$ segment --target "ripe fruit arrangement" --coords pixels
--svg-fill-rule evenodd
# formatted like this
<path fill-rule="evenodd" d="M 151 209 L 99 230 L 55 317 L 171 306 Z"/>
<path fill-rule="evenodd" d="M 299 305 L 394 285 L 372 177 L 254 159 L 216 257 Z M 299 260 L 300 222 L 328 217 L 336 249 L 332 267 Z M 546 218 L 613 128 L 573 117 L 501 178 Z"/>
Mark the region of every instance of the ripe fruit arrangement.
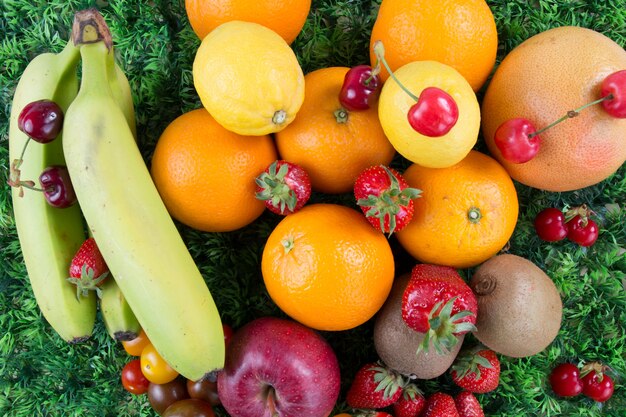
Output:
<path fill-rule="evenodd" d="M 625 220 L 615 205 L 621 206 L 621 171 L 616 177 L 596 187 L 570 194 L 536 191 L 516 182 L 519 204 L 506 204 L 507 209 L 519 208 L 513 233 L 497 245 L 496 253 L 502 251 L 524 256 L 543 269 L 554 282 L 563 303 L 563 314 L 559 331 L 552 343 L 528 360 L 518 360 L 497 352 L 502 368 L 501 384 L 487 394 L 472 394 L 455 384 L 450 369 L 455 366 L 456 346 L 461 359 L 466 348 L 472 348 L 477 342 L 474 332 L 457 336 L 459 343 L 445 356 L 425 356 L 436 354 L 435 349 L 420 357 L 420 363 L 430 365 L 430 369 L 420 366 L 424 374 L 403 388 L 401 397 L 396 403 L 379 410 L 352 409 L 345 402 L 349 386 L 359 367 L 376 359 L 376 346 L 386 350 L 387 357 L 414 360 L 419 343 L 414 341 L 420 333 L 408 328 L 411 333 L 392 332 L 391 323 L 402 323 L 391 320 L 391 314 L 382 308 L 377 316 L 350 330 L 321 331 L 335 350 L 342 372 L 342 389 L 331 416 L 342 413 L 352 415 L 408 416 L 431 399 L 429 415 L 436 415 L 438 407 L 447 407 L 452 416 L 451 396 L 459 416 L 478 415 L 476 404 L 484 408 L 484 415 L 515 415 L 532 404 L 541 406 L 547 416 L 584 414 L 600 416 L 600 407 L 585 395 L 561 399 L 550 390 L 548 375 L 557 362 L 577 358 L 581 362 L 603 359 L 614 371 L 605 372 L 614 382 L 613 396 L 602 403 L 602 415 L 618 415 L 624 400 L 622 377 L 625 371 L 618 352 L 623 327 L 618 314 L 607 314 L 621 311 L 620 296 L 623 252 L 624 232 L 617 226 Z M 2 280 L 0 322 L 10 324 L 0 342 L 2 356 L 10 352 L 5 361 L 11 387 L 7 395 L 16 413 L 28 414 L 21 398 L 34 397 L 40 405 L 31 405 L 30 414 L 36 414 L 45 407 L 54 415 L 79 415 L 78 404 L 93 404 L 105 415 L 127 416 L 137 412 L 153 416 L 165 413 L 165 408 L 150 410 L 153 401 L 170 394 L 182 402 L 171 413 L 188 413 L 195 408 L 199 410 L 198 402 L 184 402 L 182 391 L 192 397 L 193 388 L 181 389 L 185 381 L 180 376 L 165 384 L 155 384 L 145 394 L 134 396 L 124 391 L 121 379 L 122 364 L 128 361 L 119 343 L 106 335 L 107 331 L 122 341 L 138 331 L 137 317 L 125 297 L 122 303 L 116 294 L 126 294 L 117 283 L 117 271 L 100 287 L 105 297 L 99 298 L 96 291 L 88 291 L 96 307 L 92 335 L 86 344 L 65 345 L 62 338 L 52 335 L 52 328 L 32 313 L 34 304 L 29 285 L 18 279 L 25 276 L 15 242 L 11 242 L 11 222 L 0 221 L 3 232 L 0 240 L 5 261 L 0 264 L 0 276 L 8 267 L 7 281 Z M 167 7 L 147 11 L 142 6 L 131 12 L 138 0 L 118 4 L 110 3 L 100 9 L 120 38 L 116 49 L 118 61 L 124 64 L 132 86 L 137 113 L 138 143 L 147 166 L 150 166 L 157 139 L 169 123 L 179 115 L 202 106 L 192 84 L 190 69 L 196 47 L 200 41 L 180 17 L 182 2 L 170 2 Z M 319 202 L 331 202 L 351 206 L 357 215 L 363 215 L 350 188 L 336 195 L 315 189 L 302 209 L 283 217 L 263 207 L 259 200 L 219 213 L 216 199 L 209 198 L 201 202 L 190 191 L 187 199 L 196 203 L 195 210 L 214 218 L 233 219 L 247 210 L 261 213 L 245 225 L 229 231 L 200 231 L 188 225 L 176 223 L 189 252 L 194 258 L 215 299 L 221 315 L 239 328 L 256 317 L 282 315 L 283 311 L 268 297 L 260 268 L 262 249 L 276 224 Z M 316 1 L 302 36 L 291 44 L 305 73 L 324 67 L 332 58 L 332 65 L 342 65 L 343 71 L 366 63 L 367 46 L 345 42 L 361 30 L 364 24 L 373 25 L 374 9 L 361 21 L 355 7 L 359 3 L 340 0 L 324 7 Z M 533 216 L 545 207 L 567 208 L 584 203 L 594 211 L 586 219 L 595 221 L 599 234 L 592 246 L 580 246 L 573 240 L 550 242 L 539 239 L 533 229 Z M 424 219 L 423 203 L 431 201 L 434 191 L 444 190 L 440 197 L 456 198 L 461 188 L 457 185 L 425 187 L 420 181 L 409 185 L 423 192 L 413 200 L 413 219 L 404 229 L 388 237 L 388 233 L 377 232 L 388 241 L 393 253 L 395 266 L 394 283 L 416 263 L 399 243 L 400 235 L 417 219 Z M 63 129 L 52 142 L 43 145 L 32 140 L 24 153 L 22 169 L 32 156 L 48 147 L 64 143 L 68 133 Z M 345 107 L 351 122 L 365 115 L 367 111 L 348 107 L 352 104 L 341 100 L 339 76 L 334 78 L 333 105 Z M 254 180 L 270 162 L 281 159 L 289 161 L 277 152 L 268 152 L 269 158 L 244 177 L 251 179 L 244 193 L 254 199 Z M 514 13 L 520 2 L 512 0 L 505 5 L 489 1 L 498 25 L 506 25 L 505 10 Z M 222 173 L 213 181 L 224 186 L 219 194 L 223 205 L 230 200 L 229 190 L 243 191 L 243 187 L 224 185 L 237 169 Z M 384 165 L 404 176 L 409 164 L 400 153 Z M 504 48 L 512 49 L 512 36 L 519 42 L 521 36 L 506 26 L 499 26 Z M 388 345 L 373 344 L 372 329 L 378 323 L 387 333 Z M 364 96 L 376 122 L 380 102 L 377 92 Z M 333 185 L 344 179 L 346 165 L 338 161 L 335 173 L 327 183 Z M 480 207 L 483 234 L 489 237 L 487 222 L 491 200 Z M 581 111 L 579 115 L 553 128 L 558 129 L 602 108 L 598 105 Z M 335 139 L 325 152 L 341 161 L 340 141 Z M 418 240 L 420 244 L 442 242 L 441 236 L 430 231 Z M 193 381 L 196 390 L 217 397 L 217 381 L 210 389 L 199 388 L 200 382 L 212 385 L 207 381 Z M 10 374 L 20 361 L 42 368 Z M 472 267 L 459 267 L 458 271 L 467 283 L 476 271 Z M 324 309 L 331 321 L 338 315 L 340 304 L 334 303 Z M 226 411 L 224 406 L 211 403 L 215 415 L 221 417 L 235 413 Z M 524 320 L 533 324 L 522 308 L 508 328 Z M 37 180 L 45 166 L 38 172 L 28 174 L 22 170 L 21 181 Z M 2 72 L 2 77 L 12 74 L 15 59 L 2 61 L 8 70 Z M 396 353 L 399 335 L 406 336 L 406 351 Z M 306 113 L 299 113 L 289 129 L 299 122 L 308 127 Z M 197 320 L 193 315 L 175 319 L 178 325 Z M 43 199 L 41 194 L 23 187 L 24 195 Z M 442 262 L 456 259 L 458 254 L 452 247 Z M 442 203 L 433 213 L 444 214 L 451 204 Z M 124 115 L 130 129 L 135 117 L 125 110 Z M 141 237 L 142 242 L 156 242 L 152 234 L 153 224 L 147 237 Z M 83 232 L 68 258 L 72 256 L 86 236 Z M 11 86 L 10 82 L 0 86 L 6 97 Z M 147 27 L 161 25 L 160 32 L 149 33 Z M 537 306 L 527 299 L 526 310 L 536 310 Z M 59 277 L 67 283 L 68 272 L 65 267 Z M 111 87 L 112 92 L 124 97 L 123 89 Z M 135 26 L 139 29 L 132 38 L 127 28 Z M 85 319 L 78 311 L 69 321 Z M 478 150 L 483 149 L 482 136 L 477 135 Z M 476 178 L 470 175 L 462 182 L 472 184 Z M 25 43 L 34 45 L 32 30 Z M 16 7 L 17 2 L 6 1 L 7 9 Z M 0 415 L 11 415 L 13 409 L 7 414 L 0 403 Z M 218 153 L 224 147 L 216 146 L 209 152 Z M 530 12 L 529 25 L 537 31 Z M 113 71 L 109 65 L 107 72 L 111 83 Z M 155 360 L 153 367 L 161 369 L 161 361 Z M 51 13 L 41 13 L 47 23 Z M 11 155 L 16 160 L 23 147 Z M 242 146 L 251 149 L 254 145 L 249 141 Z M 14 288 L 17 281 L 23 283 L 18 291 Z M 177 274 L 177 283 L 183 282 L 182 274 Z M 392 86 L 393 79 L 388 78 L 384 84 Z M 472 253 L 486 248 L 482 243 Z M 437 390 L 450 396 L 433 395 Z M 122 100 L 117 100 L 119 109 L 124 108 Z M 71 297 L 76 298 L 76 289 L 72 287 Z M 60 50 L 62 45 L 56 40 L 55 49 Z M 415 394 L 416 403 L 412 403 L 410 393 Z M 320 138 L 319 124 L 314 137 Z M 17 51 L 17 59 L 27 56 Z M 280 133 L 266 141 L 269 145 Z M 47 237 L 39 230 L 37 238 Z M 56 369 L 62 364 L 68 372 Z M 212 168 L 212 173 L 219 174 L 221 170 Z M 354 253 L 347 249 L 334 252 Z M 484 376 L 489 372 L 477 367 Z M 511 337 L 524 332 L 518 329 Z M 113 201 L 108 201 L 107 207 L 113 207 Z M 476 224 L 466 221 L 468 228 Z M 15 25 L 13 18 L 6 25 Z M 473 207 L 464 207 L 465 214 Z M 23 383 L 27 376 L 32 383 Z M 29 48 L 28 56 L 35 56 Z M 130 219 L 132 213 L 123 212 Z M 274 390 L 280 395 L 278 384 Z M 619 31 L 614 36 L 619 42 Z M 565 108 L 576 108 L 578 103 Z M 6 52 L 0 47 L 0 56 Z M 66 394 L 58 396 L 49 392 Z M 476 316 L 481 317 L 480 307 Z M 61 403 L 68 411 L 62 411 Z M 148 41 L 135 42 L 140 38 Z"/>

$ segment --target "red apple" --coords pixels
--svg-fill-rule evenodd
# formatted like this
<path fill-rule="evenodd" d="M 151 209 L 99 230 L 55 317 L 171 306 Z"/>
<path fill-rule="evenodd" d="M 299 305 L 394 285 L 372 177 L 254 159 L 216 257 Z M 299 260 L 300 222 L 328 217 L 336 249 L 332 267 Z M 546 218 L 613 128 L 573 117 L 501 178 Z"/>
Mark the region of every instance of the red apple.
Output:
<path fill-rule="evenodd" d="M 340 389 L 340 373 L 337 358 L 333 350 L 323 337 L 313 330 L 295 321 L 270 317 L 263 317 L 248 323 L 235 333 L 227 349 L 225 366 L 218 376 L 218 394 L 223 406 L 232 417 L 325 417 L 330 414 L 338 398 Z"/>

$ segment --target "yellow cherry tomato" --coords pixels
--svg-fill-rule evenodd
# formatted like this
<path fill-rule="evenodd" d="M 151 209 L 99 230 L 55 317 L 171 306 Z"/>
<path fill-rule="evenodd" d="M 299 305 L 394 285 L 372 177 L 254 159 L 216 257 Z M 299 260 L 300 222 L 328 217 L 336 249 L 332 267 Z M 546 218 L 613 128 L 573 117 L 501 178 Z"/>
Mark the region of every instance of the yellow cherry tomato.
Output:
<path fill-rule="evenodd" d="M 150 342 L 146 334 L 142 328 L 139 334 L 136 338 L 128 341 L 121 341 L 122 345 L 127 353 L 132 356 L 140 356 L 143 350 Z"/>
<path fill-rule="evenodd" d="M 141 370 L 145 377 L 151 382 L 157 384 L 164 384 L 172 381 L 180 374 L 175 370 L 164 360 L 151 343 L 149 343 L 143 350 L 140 357 Z"/>

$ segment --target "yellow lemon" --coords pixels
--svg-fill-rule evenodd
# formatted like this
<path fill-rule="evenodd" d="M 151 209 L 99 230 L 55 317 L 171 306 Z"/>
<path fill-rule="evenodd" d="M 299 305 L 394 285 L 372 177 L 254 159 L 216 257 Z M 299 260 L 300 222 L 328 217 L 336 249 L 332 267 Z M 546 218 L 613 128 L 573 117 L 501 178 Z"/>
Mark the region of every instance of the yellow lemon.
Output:
<path fill-rule="evenodd" d="M 293 51 L 283 38 L 273 31 L 259 24 L 240 21 L 230 21 L 219 26 L 206 36 L 197 50 L 193 64 L 193 79 L 195 87 L 204 107 L 218 123 L 228 130 L 243 135 L 264 135 L 280 131 L 292 122 L 304 99 L 304 75 Z"/>
<path fill-rule="evenodd" d="M 414 61 L 401 67 L 394 72 L 395 77 L 410 91 L 417 96 L 427 87 L 437 87 L 449 94 L 457 104 L 459 113 L 457 122 L 448 133 L 439 137 L 424 136 L 413 129 L 408 120 L 409 109 L 416 103 L 414 98 L 407 94 L 394 79 L 390 78 L 385 81 L 379 99 L 379 118 L 385 134 L 396 150 L 407 159 L 419 165 L 430 168 L 443 168 L 451 166 L 464 159 L 476 143 L 480 126 L 480 108 L 475 94 L 471 86 L 458 71 L 447 65 L 434 61 Z"/>

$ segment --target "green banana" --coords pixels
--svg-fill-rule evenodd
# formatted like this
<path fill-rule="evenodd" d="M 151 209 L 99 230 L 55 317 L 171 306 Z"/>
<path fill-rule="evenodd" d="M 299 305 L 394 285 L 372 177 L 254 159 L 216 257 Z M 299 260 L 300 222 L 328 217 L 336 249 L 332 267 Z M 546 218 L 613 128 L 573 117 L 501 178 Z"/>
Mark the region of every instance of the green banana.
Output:
<path fill-rule="evenodd" d="M 131 340 L 137 337 L 141 329 L 141 327 L 136 317 L 113 277 L 109 277 L 101 287 L 100 310 L 107 332 L 115 341 L 126 341 Z"/>
<path fill-rule="evenodd" d="M 224 353 L 223 332 L 219 313 L 210 292 L 157 191 L 123 114 L 117 105 L 108 83 L 106 64 L 109 49 L 104 41 L 82 44 L 81 49 L 83 74 L 79 93 L 65 115 L 63 148 L 69 171 L 84 216 L 111 272 L 146 334 L 158 352 L 175 370 L 188 379 L 197 380 L 223 367 Z"/>
<path fill-rule="evenodd" d="M 110 88 L 114 98 L 124 115 L 134 137 L 137 138 L 135 113 L 131 87 L 127 76 L 117 63 L 115 57 L 114 49 L 111 46 L 111 50 L 107 57 L 107 74 Z"/>
<path fill-rule="evenodd" d="M 96 314 L 96 300 L 94 294 L 77 299 L 74 286 L 67 282 L 71 259 L 85 239 L 84 225 L 78 204 L 64 209 L 54 208 L 48 205 L 42 193 L 28 190 L 20 196 L 22 190 L 15 187 L 11 190 L 16 227 L 26 268 L 35 297 L 42 314 L 54 330 L 67 342 L 78 342 L 89 338 L 93 330 Z M 78 86 L 77 68 L 80 56 L 78 48 L 70 41 L 59 54 L 48 53 L 40 54 L 31 61 L 23 73 L 16 89 L 12 103 L 9 132 L 9 156 L 11 162 L 19 159 L 28 137 L 18 127 L 18 117 L 22 109 L 31 102 L 41 99 L 52 99 L 65 111 L 77 94 Z M 44 169 L 51 165 L 65 165 L 62 147 L 62 138 L 60 134 L 53 142 L 44 145 L 33 141 L 29 143 L 20 166 L 20 178 L 35 181 Z"/>

